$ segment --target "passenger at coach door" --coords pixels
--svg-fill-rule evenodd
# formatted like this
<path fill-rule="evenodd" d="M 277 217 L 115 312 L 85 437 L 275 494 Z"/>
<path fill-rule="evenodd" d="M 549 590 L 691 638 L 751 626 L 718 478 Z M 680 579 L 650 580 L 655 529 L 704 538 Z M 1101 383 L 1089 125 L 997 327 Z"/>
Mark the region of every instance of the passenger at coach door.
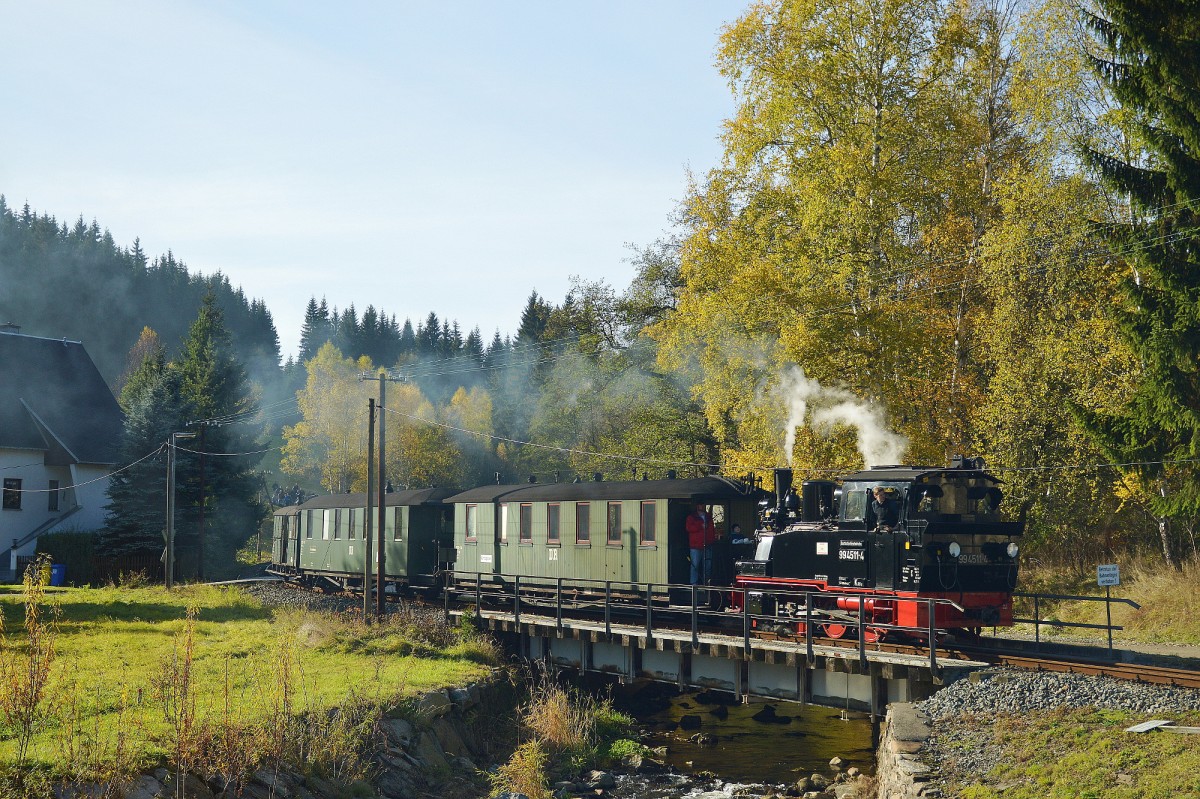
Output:
<path fill-rule="evenodd" d="M 716 532 L 712 514 L 707 511 L 705 502 L 696 502 L 694 511 L 686 518 L 685 525 L 689 541 L 689 555 L 691 566 L 690 577 L 692 585 L 707 584 L 712 578 L 712 546 L 716 539 Z"/>
<path fill-rule="evenodd" d="M 894 494 L 883 486 L 876 486 L 872 489 L 873 499 L 871 505 L 872 511 L 876 520 L 877 528 L 888 533 L 899 523 L 899 503 Z"/>

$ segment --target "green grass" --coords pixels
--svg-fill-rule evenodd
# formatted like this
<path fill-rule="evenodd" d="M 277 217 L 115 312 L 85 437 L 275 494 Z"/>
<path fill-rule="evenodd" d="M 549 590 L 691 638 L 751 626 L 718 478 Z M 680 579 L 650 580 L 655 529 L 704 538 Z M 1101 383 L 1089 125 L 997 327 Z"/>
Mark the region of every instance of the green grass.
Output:
<path fill-rule="evenodd" d="M 990 746 L 1002 747 L 1004 755 L 988 775 L 958 774 L 943 764 L 943 776 L 947 778 L 944 795 L 975 799 L 1168 799 L 1186 796 L 1200 796 L 1200 736 L 1163 732 L 1140 734 L 1124 733 L 1124 729 L 1147 718 L 1123 712 L 1092 710 L 1061 710 L 1001 717 L 984 725 L 976 725 L 968 718 L 957 724 L 950 747 L 943 741 L 943 749 L 973 749 Z M 1190 726 L 1200 725 L 1200 716 L 1172 716 L 1177 723 Z"/>
<path fill-rule="evenodd" d="M 384 625 L 367 627 L 353 617 L 266 608 L 236 589 L 190 586 L 169 592 L 161 588 L 47 589 L 55 633 L 55 653 L 26 768 L 58 778 L 115 768 L 126 773 L 173 760 L 179 752 L 179 715 L 170 723 L 167 699 L 188 680 L 195 711 L 190 720 L 197 758 L 214 758 L 213 750 L 259 752 L 256 746 L 269 746 L 268 735 L 290 723 L 279 716 L 327 719 L 333 707 L 385 708 L 407 696 L 476 679 L 497 656 L 489 643 L 437 625 L 417 624 L 399 615 Z M 20 666 L 24 652 L 24 597 L 20 586 L 0 589 L 4 634 L 0 639 L 0 664 Z M 0 714 L 0 771 L 16 759 L 15 728 Z M 349 739 L 361 733 L 346 714 L 346 729 L 321 732 Z M 248 739 L 231 743 L 230 730 Z M 189 629 L 192 642 L 190 662 L 186 651 Z M 194 608 L 194 622 L 187 622 L 188 608 Z M 0 692 L 12 687 L 0 682 Z"/>

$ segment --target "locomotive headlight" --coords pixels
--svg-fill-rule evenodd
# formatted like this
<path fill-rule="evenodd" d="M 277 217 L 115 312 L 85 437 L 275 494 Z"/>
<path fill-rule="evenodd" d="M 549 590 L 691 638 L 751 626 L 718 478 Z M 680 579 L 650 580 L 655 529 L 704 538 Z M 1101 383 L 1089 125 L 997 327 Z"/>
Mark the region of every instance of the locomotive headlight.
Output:
<path fill-rule="evenodd" d="M 1010 559 L 1016 559 L 1019 552 L 1019 548 L 1017 542 L 1011 542 L 1007 544 L 1006 553 Z"/>
<path fill-rule="evenodd" d="M 951 557 L 957 558 L 961 553 L 961 547 L 959 543 L 955 541 L 951 541 L 948 546 L 948 552 Z"/>

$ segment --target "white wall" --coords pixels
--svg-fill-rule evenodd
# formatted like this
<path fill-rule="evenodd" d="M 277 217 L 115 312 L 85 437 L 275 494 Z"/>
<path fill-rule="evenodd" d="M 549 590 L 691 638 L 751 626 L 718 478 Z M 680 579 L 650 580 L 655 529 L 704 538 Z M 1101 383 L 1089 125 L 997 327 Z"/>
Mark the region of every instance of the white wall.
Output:
<path fill-rule="evenodd" d="M 53 518 L 62 517 L 78 505 L 80 509 L 45 531 L 74 529 L 91 530 L 103 527 L 105 520 L 106 491 L 109 480 L 101 479 L 111 471 L 110 466 L 76 465 L 68 467 L 48 467 L 44 465 L 44 451 L 0 448 L 0 478 L 14 478 L 22 480 L 21 508 L 17 510 L 0 510 L 0 551 L 8 551 L 9 570 L 15 570 L 17 556 L 32 556 L 36 551 L 36 539 L 30 541 L 15 551 L 11 549 L 14 539 L 21 539 Z M 60 492 L 58 510 L 51 512 L 48 491 L 51 480 L 57 480 L 60 486 L 78 486 Z"/>

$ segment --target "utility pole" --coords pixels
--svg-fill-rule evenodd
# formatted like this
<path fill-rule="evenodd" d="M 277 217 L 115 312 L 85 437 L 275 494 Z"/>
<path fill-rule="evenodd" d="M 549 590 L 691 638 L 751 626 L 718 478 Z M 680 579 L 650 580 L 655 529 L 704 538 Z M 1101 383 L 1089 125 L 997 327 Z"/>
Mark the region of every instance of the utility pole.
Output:
<path fill-rule="evenodd" d="M 374 398 L 369 398 L 367 469 L 367 483 L 365 495 L 366 501 L 364 528 L 363 604 L 363 623 L 369 623 L 370 619 L 371 600 L 372 536 L 372 482 L 374 478 L 374 425 L 376 412 Z"/>
<path fill-rule="evenodd" d="M 200 581 L 204 580 L 205 526 L 206 489 L 205 478 L 205 425 L 201 421 L 200 426 L 198 445 L 199 453 L 199 480 L 200 494 L 199 517 L 197 577 Z"/>
<path fill-rule="evenodd" d="M 164 582 L 166 589 L 171 590 L 174 584 L 175 544 L 175 532 L 174 517 L 175 513 L 176 465 L 176 441 L 194 438 L 196 434 L 183 432 L 172 432 L 169 437 L 168 446 L 166 514 L 164 565 Z"/>
<path fill-rule="evenodd" d="M 371 425 L 378 416 L 378 467 L 376 480 L 378 501 L 376 536 L 376 615 L 384 616 L 386 576 L 385 534 L 386 526 L 386 406 L 386 383 L 390 381 L 397 382 L 406 382 L 404 377 L 392 377 L 382 369 L 377 376 L 379 384 L 379 399 L 373 410 L 378 411 L 370 415 Z M 364 569 L 364 616 L 367 612 L 366 584 L 369 580 L 370 548 L 367 548 Z M 369 517 L 371 509 L 370 503 L 371 483 L 370 474 L 368 474 L 367 499 L 367 512 Z M 358 376 L 361 381 L 375 378 L 364 371 Z M 368 460 L 368 470 L 373 460 L 371 456 L 369 443 Z"/>
<path fill-rule="evenodd" d="M 385 534 L 386 503 L 385 499 L 386 475 L 385 447 L 386 409 L 386 387 L 387 375 L 382 370 L 379 374 L 379 403 L 378 407 L 379 425 L 379 463 L 377 484 L 378 488 L 378 522 L 377 527 L 378 543 L 377 550 L 378 566 L 376 612 L 381 619 L 385 612 Z"/>

